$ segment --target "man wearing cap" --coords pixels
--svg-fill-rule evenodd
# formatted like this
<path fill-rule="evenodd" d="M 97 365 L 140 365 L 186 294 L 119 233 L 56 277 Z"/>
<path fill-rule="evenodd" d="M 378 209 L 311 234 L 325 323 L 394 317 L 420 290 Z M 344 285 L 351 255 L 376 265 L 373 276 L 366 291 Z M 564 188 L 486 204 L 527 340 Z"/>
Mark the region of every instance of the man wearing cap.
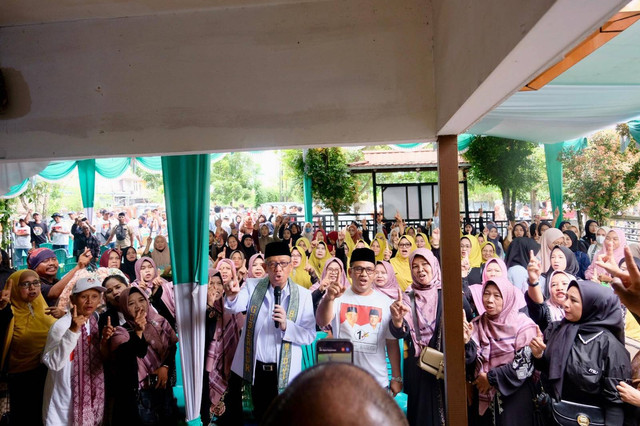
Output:
<path fill-rule="evenodd" d="M 352 341 L 354 348 L 354 364 L 364 369 L 374 376 L 381 386 L 390 388 L 394 396 L 402 389 L 402 379 L 400 371 L 400 355 L 398 341 L 391 335 L 390 326 L 392 320 L 390 310 L 393 300 L 377 290 L 372 286 L 375 273 L 375 253 L 369 248 L 358 248 L 353 251 L 350 262 L 349 272 L 352 282 L 351 288 L 346 289 L 339 283 L 332 284 L 327 290 L 317 309 L 316 316 L 318 326 L 324 327 L 330 324 L 334 330 L 339 330 L 337 338 L 346 338 Z M 347 319 L 347 314 L 354 306 L 358 314 L 357 323 L 352 327 L 354 330 L 352 336 L 341 327 Z M 388 354 L 392 369 L 392 381 L 388 377 L 385 349 Z"/>
<path fill-rule="evenodd" d="M 47 224 L 41 221 L 41 217 L 39 213 L 32 213 L 32 209 L 29 209 L 25 217 L 25 221 L 31 229 L 31 238 L 32 248 L 38 248 L 42 244 L 47 242 L 48 229 Z"/>
<path fill-rule="evenodd" d="M 53 250 L 46 248 L 38 248 L 30 252 L 27 258 L 27 263 L 28 267 L 37 273 L 41 282 L 41 292 L 49 306 L 54 306 L 66 285 L 77 271 L 86 268 L 92 258 L 91 251 L 87 250 L 79 256 L 77 265 L 62 278 L 58 280 L 57 275 L 59 267 L 58 261 Z"/>
<path fill-rule="evenodd" d="M 101 336 L 98 326 L 98 316 L 95 311 L 101 305 L 104 289 L 97 278 L 80 278 L 74 287 L 71 297 L 72 307 L 71 311 L 54 323 L 49 332 L 42 358 L 42 362 L 49 370 L 45 384 L 44 395 L 44 403 L 42 408 L 43 420 L 46 425 L 101 425 L 104 414 L 104 375 L 101 345 L 105 347 L 114 330 L 107 326 Z"/>
<path fill-rule="evenodd" d="M 118 215 L 118 225 L 112 228 L 111 232 L 107 240 L 103 245 L 108 245 L 114 237 L 116 238 L 115 245 L 116 249 L 121 249 L 132 246 L 134 239 L 134 232 L 132 228 L 127 224 L 126 220 L 126 216 L 125 212 L 120 212 Z"/>
<path fill-rule="evenodd" d="M 53 245 L 53 250 L 60 249 L 64 249 L 68 254 L 68 245 L 69 241 L 70 229 L 68 225 L 63 221 L 63 215 L 57 212 L 52 215 L 53 222 L 49 233 L 49 237 Z"/>
<path fill-rule="evenodd" d="M 315 340 L 316 334 L 313 304 L 311 294 L 308 290 L 294 283 L 289 277 L 292 269 L 289 245 L 283 242 L 273 242 L 266 246 L 265 261 L 268 276 L 258 279 L 248 279 L 241 288 L 235 279 L 225 285 L 225 308 L 230 313 L 247 312 L 246 319 L 233 361 L 228 394 L 225 400 L 232 424 L 243 424 L 241 391 L 243 380 L 251 385 L 254 407 L 254 416 L 259 420 L 271 402 L 295 377 L 300 372 L 302 357 L 301 346 L 310 344 Z M 280 303 L 276 303 L 279 294 Z"/>

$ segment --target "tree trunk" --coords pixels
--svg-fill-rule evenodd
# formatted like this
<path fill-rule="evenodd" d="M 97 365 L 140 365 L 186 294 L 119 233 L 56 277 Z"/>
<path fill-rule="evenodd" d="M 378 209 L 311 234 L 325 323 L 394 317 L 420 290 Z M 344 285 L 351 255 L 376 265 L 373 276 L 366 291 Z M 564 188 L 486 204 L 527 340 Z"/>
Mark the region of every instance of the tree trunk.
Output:
<path fill-rule="evenodd" d="M 534 215 L 538 213 L 538 212 L 537 192 L 534 188 L 531 192 L 531 217 L 532 219 Z"/>
<path fill-rule="evenodd" d="M 582 213 L 580 209 L 579 209 L 576 211 L 577 215 L 578 226 L 580 234 L 579 236 L 578 234 L 578 238 L 580 238 L 584 230 L 584 226 L 583 222 Z"/>
<path fill-rule="evenodd" d="M 515 190 L 511 190 L 511 197 L 510 214 L 507 215 L 507 219 L 511 222 L 515 220 L 516 216 L 516 195 Z"/>
<path fill-rule="evenodd" d="M 513 214 L 511 204 L 511 194 L 509 190 L 507 189 L 502 189 L 501 192 L 502 192 L 503 200 L 503 205 L 505 212 L 505 213 L 507 220 L 514 220 L 513 218 Z"/>
<path fill-rule="evenodd" d="M 334 225 L 334 229 L 335 231 L 339 231 L 338 214 L 337 212 L 331 212 L 333 213 Z"/>

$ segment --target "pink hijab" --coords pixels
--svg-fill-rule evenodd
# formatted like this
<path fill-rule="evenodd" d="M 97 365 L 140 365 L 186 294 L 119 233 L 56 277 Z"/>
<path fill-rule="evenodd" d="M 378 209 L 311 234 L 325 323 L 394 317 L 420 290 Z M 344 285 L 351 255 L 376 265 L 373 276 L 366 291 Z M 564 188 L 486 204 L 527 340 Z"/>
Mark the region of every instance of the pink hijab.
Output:
<path fill-rule="evenodd" d="M 479 316 L 483 314 L 485 310 L 482 299 L 484 288 L 483 284 L 489 280 L 486 273 L 488 265 L 493 262 L 498 264 L 502 272 L 501 277 L 507 278 L 507 267 L 503 260 L 499 258 L 491 258 L 485 263 L 482 275 L 482 284 L 477 284 L 469 286 L 470 291 Z M 526 301 L 522 292 L 517 288 L 516 295 L 516 303 L 517 309 L 521 309 L 526 306 Z"/>
<path fill-rule="evenodd" d="M 549 306 L 552 321 L 559 321 L 565 318 L 565 312 L 562 304 L 557 304 L 553 303 L 551 297 L 544 302 Z M 576 280 L 574 276 L 570 274 L 565 271 L 558 270 L 552 272 L 547 278 L 546 284 L 547 288 L 547 292 L 550 296 L 551 293 L 551 282 L 555 274 L 563 274 L 569 278 L 570 282 Z"/>
<path fill-rule="evenodd" d="M 409 265 L 411 265 L 416 256 L 424 258 L 429 264 L 432 270 L 432 277 L 429 283 L 425 286 L 417 283 L 416 278 L 412 270 L 412 278 L 411 291 L 413 291 L 415 298 L 415 306 L 420 334 L 420 339 L 417 338 L 413 316 L 410 311 L 405 317 L 409 325 L 411 337 L 413 341 L 415 349 L 415 356 L 419 357 L 422 349 L 428 345 L 435 331 L 437 319 L 438 295 L 438 291 L 441 287 L 441 275 L 440 266 L 438 261 L 431 251 L 425 248 L 418 248 L 411 253 L 409 257 Z M 414 307 L 411 302 L 409 295 L 405 292 L 403 300 L 413 311 Z"/>
<path fill-rule="evenodd" d="M 588 280 L 592 280 L 593 278 L 597 278 L 599 274 L 608 274 L 608 272 L 600 267 L 596 266 L 596 262 L 600 255 L 606 255 L 606 249 L 603 243 L 602 248 L 594 255 L 592 263 L 589 267 L 585 272 L 585 278 Z M 620 243 L 619 247 L 616 249 L 614 249 L 614 257 L 617 265 L 620 261 L 620 260 L 624 258 L 624 249 L 627 245 L 626 237 L 623 231 L 617 228 L 613 228 L 607 232 L 607 236 L 611 231 L 615 232 L 618 236 Z"/>
<path fill-rule="evenodd" d="M 128 309 L 128 301 L 129 297 L 132 292 L 138 292 L 144 297 L 148 304 L 146 317 L 147 323 L 143 333 L 145 340 L 149 343 L 147 353 L 144 358 L 137 358 L 138 368 L 138 381 L 141 382 L 150 374 L 160 367 L 172 350 L 172 346 L 176 344 L 178 340 L 176 334 L 167 320 L 156 312 L 148 301 L 148 297 L 142 289 L 138 287 L 130 287 L 122 291 L 119 298 L 119 309 L 123 314 L 128 324 L 133 328 L 134 320 Z M 112 351 L 116 350 L 121 344 L 128 342 L 130 338 L 129 331 L 122 326 L 118 326 L 110 341 Z"/>
<path fill-rule="evenodd" d="M 564 238 L 564 234 L 559 229 L 555 228 L 549 228 L 543 232 L 540 241 L 540 246 L 541 246 L 539 254 L 541 264 L 543 272 L 548 270 L 551 266 L 551 262 L 550 259 L 552 250 L 556 246 L 552 243 L 560 238 Z"/>
<path fill-rule="evenodd" d="M 173 284 L 167 281 L 163 277 L 162 279 L 161 286 L 163 290 L 161 297 L 161 299 L 174 318 L 175 318 L 175 302 L 174 297 Z M 155 273 L 153 280 L 159 275 L 155 261 L 149 257 L 142 257 L 137 260 L 134 266 L 136 275 L 136 280 L 131 283 L 131 286 L 140 287 L 141 273 L 141 267 L 144 262 L 148 262 L 153 266 Z M 144 289 L 145 296 L 148 298 L 151 294 L 151 289 Z"/>
<path fill-rule="evenodd" d="M 387 279 L 386 283 L 382 286 L 375 286 L 375 290 L 376 289 L 395 301 L 397 299 L 398 295 L 399 284 L 395 275 L 394 269 L 389 262 L 385 261 L 379 261 L 378 264 L 381 264 L 385 269 L 387 273 Z"/>
<path fill-rule="evenodd" d="M 517 307 L 517 296 L 518 290 L 504 277 L 496 277 L 484 283 L 482 287 L 483 292 L 487 285 L 492 284 L 497 286 L 502 296 L 503 302 L 503 310 L 494 318 L 485 313 L 473 321 L 472 338 L 477 346 L 476 374 L 485 373 L 496 367 L 512 362 L 517 351 L 529 344 L 531 340 L 537 336 L 539 328 L 527 315 L 520 313 Z M 489 406 L 495 394 L 496 390 L 492 387 L 488 394 L 479 394 L 479 412 L 482 416 Z"/>
<path fill-rule="evenodd" d="M 264 262 L 264 256 L 263 254 L 258 252 L 250 257 L 248 264 L 248 269 L 247 278 L 257 278 L 253 275 L 252 271 L 253 265 L 255 261 L 258 257 L 262 259 Z M 266 270 L 265 273 L 266 275 Z"/>
<path fill-rule="evenodd" d="M 314 284 L 308 289 L 312 292 L 318 289 L 322 280 L 324 280 L 327 275 L 327 269 L 329 265 L 335 262 L 340 266 L 341 272 L 341 278 L 340 280 L 343 288 L 349 288 L 350 286 L 343 264 L 341 260 L 335 257 L 330 257 L 325 263 L 320 280 L 315 284 Z"/>

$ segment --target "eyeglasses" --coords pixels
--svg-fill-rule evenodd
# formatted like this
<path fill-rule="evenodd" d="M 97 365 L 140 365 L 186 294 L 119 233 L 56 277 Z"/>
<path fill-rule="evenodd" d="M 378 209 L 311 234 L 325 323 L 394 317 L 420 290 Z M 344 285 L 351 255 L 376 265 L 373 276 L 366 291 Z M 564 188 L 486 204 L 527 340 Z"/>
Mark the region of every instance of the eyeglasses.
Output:
<path fill-rule="evenodd" d="M 410 248 L 411 246 L 411 244 L 409 243 L 402 243 L 398 244 L 398 247 L 401 248 Z"/>
<path fill-rule="evenodd" d="M 35 288 L 39 288 L 41 285 L 41 281 L 39 280 L 34 280 L 36 281 L 19 283 L 18 286 L 22 288 L 28 288 L 30 287 Z"/>
<path fill-rule="evenodd" d="M 327 268 L 327 272 L 330 273 L 338 273 L 340 272 L 340 268 Z"/>
<path fill-rule="evenodd" d="M 352 270 L 356 275 L 360 275 L 364 272 L 366 272 L 366 274 L 370 276 L 374 274 L 375 272 L 375 268 L 354 267 L 353 268 L 352 266 Z"/>
<path fill-rule="evenodd" d="M 273 262 L 273 261 L 267 263 L 267 267 L 272 270 L 276 270 L 278 267 L 279 266 L 283 268 L 283 269 L 287 267 L 291 262 L 289 261 L 277 262 Z"/>

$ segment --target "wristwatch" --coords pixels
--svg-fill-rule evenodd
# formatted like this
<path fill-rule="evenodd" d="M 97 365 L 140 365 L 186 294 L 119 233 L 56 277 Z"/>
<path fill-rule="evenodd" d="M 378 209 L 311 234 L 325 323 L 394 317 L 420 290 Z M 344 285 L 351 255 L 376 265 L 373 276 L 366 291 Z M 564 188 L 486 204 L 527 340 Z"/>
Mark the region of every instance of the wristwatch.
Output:
<path fill-rule="evenodd" d="M 401 376 L 397 376 L 399 377 L 391 377 L 390 381 L 395 381 L 402 384 L 403 382 L 403 380 Z"/>

